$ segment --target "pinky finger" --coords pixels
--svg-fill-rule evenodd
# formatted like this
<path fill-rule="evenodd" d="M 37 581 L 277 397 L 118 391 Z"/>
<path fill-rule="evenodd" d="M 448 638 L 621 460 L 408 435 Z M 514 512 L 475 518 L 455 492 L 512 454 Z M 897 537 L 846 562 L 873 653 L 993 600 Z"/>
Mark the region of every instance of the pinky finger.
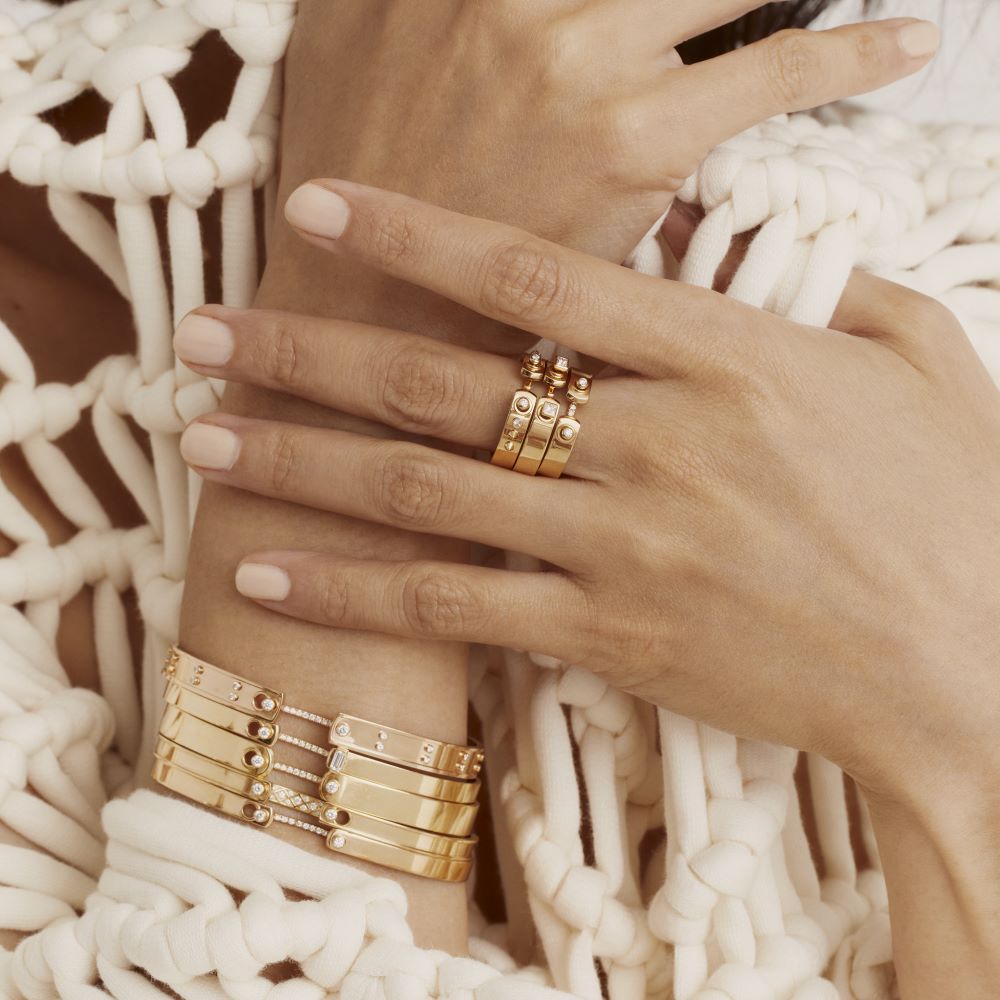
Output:
<path fill-rule="evenodd" d="M 241 562 L 236 574 L 236 590 L 266 607 L 290 616 L 328 626 L 418 638 L 479 643 L 533 651 L 578 663 L 585 652 L 577 647 L 584 617 L 580 590 L 560 572 L 522 572 L 434 561 L 374 561 L 306 552 L 274 551 L 253 554 Z"/>

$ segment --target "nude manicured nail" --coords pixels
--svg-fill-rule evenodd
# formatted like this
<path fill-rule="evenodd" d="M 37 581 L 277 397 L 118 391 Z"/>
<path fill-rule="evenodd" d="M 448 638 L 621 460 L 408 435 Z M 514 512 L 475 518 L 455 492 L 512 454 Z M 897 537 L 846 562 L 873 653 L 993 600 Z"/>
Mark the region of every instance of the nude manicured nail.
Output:
<path fill-rule="evenodd" d="M 236 589 L 243 595 L 256 600 L 279 601 L 284 600 L 289 594 L 291 586 L 289 575 L 279 568 L 270 564 L 246 562 L 238 567 L 235 578 Z"/>
<path fill-rule="evenodd" d="M 239 452 L 239 438 L 228 429 L 214 425 L 197 422 L 188 426 L 182 435 L 180 442 L 181 455 L 188 464 L 198 467 L 215 470 L 227 470 L 233 467 Z"/>
<path fill-rule="evenodd" d="M 343 233 L 349 220 L 350 210 L 346 201 L 339 195 L 325 187 L 311 183 L 306 183 L 292 192 L 285 204 L 285 217 L 291 225 L 305 232 L 329 239 L 338 239 Z"/>
<path fill-rule="evenodd" d="M 897 36 L 899 45 L 905 53 L 914 58 L 926 56 L 937 51 L 940 41 L 940 30 L 935 24 L 925 21 L 914 21 L 899 28 Z"/>
<path fill-rule="evenodd" d="M 181 323 L 175 332 L 173 344 L 175 352 L 182 361 L 196 365 L 215 366 L 224 364 L 230 360 L 234 349 L 234 338 L 228 326 L 213 317 L 197 314 L 189 314 Z"/>

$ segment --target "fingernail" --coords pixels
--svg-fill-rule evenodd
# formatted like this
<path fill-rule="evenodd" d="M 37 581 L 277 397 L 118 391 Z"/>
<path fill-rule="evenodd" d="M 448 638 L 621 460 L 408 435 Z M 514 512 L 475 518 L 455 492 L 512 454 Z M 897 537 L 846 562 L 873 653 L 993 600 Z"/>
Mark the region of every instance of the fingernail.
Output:
<path fill-rule="evenodd" d="M 215 366 L 224 364 L 230 360 L 234 349 L 234 338 L 228 326 L 213 317 L 197 314 L 189 314 L 181 322 L 174 334 L 173 347 L 178 357 L 185 362 L 198 365 Z"/>
<path fill-rule="evenodd" d="M 899 28 L 897 36 L 899 45 L 904 52 L 912 57 L 921 57 L 929 55 L 937 51 L 940 41 L 940 30 L 934 23 L 926 21 L 914 21 Z"/>
<path fill-rule="evenodd" d="M 238 567 L 235 578 L 236 589 L 243 595 L 256 600 L 279 601 L 284 600 L 289 594 L 291 585 L 289 575 L 278 567 L 269 564 L 245 562 Z"/>
<path fill-rule="evenodd" d="M 198 467 L 215 470 L 226 470 L 231 469 L 238 455 L 240 443 L 237 435 L 225 428 L 215 425 L 198 422 L 189 425 L 183 433 L 180 442 L 181 455 L 188 464 Z"/>
<path fill-rule="evenodd" d="M 343 233 L 349 220 L 350 212 L 348 204 L 340 195 L 325 187 L 312 183 L 305 183 L 292 192 L 285 204 L 285 217 L 290 224 L 299 229 L 314 235 L 331 239 L 338 239 Z"/>

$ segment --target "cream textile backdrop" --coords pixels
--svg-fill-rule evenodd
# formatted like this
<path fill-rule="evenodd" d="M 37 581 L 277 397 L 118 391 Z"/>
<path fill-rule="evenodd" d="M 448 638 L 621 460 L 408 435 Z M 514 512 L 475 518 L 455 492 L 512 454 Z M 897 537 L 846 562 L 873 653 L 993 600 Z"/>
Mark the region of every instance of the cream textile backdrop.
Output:
<path fill-rule="evenodd" d="M 581 998 L 709 1000 L 875 1000 L 892 996 L 893 980 L 884 884 L 878 870 L 856 870 L 842 773 L 821 759 L 808 759 L 823 878 L 810 855 L 793 777 L 797 753 L 729 736 L 625 697 L 579 669 L 515 654 L 474 666 L 474 704 L 484 723 L 509 927 L 479 927 L 469 960 L 413 947 L 400 888 L 147 791 L 127 796 L 143 726 L 155 725 L 163 650 L 175 635 L 196 488 L 177 452 L 178 435 L 188 420 L 215 407 L 221 388 L 177 365 L 169 345 L 175 322 L 205 299 L 200 211 L 214 191 L 222 190 L 224 301 L 246 306 L 258 280 L 253 191 L 263 186 L 270 212 L 280 97 L 278 67 L 294 17 L 294 3 L 275 0 L 81 0 L 24 29 L 0 22 L 0 166 L 26 185 L 43 186 L 56 221 L 132 304 L 135 354 L 104 359 L 78 385 L 38 384 L 28 352 L 0 322 L 0 447 L 17 448 L 77 534 L 65 545 L 51 546 L 39 521 L 0 483 L 0 530 L 17 545 L 0 563 L 0 819 L 33 846 L 0 846 L 0 927 L 30 932 L 16 951 L 0 954 L 0 989 L 9 998 L 252 1000 L 370 999 L 541 1000 L 557 988 Z M 831 113 L 775 120 L 715 150 L 680 195 L 706 211 L 683 266 L 681 279 L 707 285 L 735 235 L 758 229 L 729 293 L 808 323 L 825 323 L 853 266 L 867 267 L 940 298 L 958 313 L 995 377 L 1000 376 L 1000 129 L 918 128 L 885 116 Z M 208 32 L 218 32 L 243 62 L 225 118 L 192 137 L 171 82 Z M 141 528 L 118 530 L 58 446 L 62 435 L 89 419 L 109 460 L 147 519 Z M 92 587 L 102 696 L 70 686 L 53 644 L 61 608 L 84 587 Z M 44 117 L 90 87 L 110 102 L 106 132 L 74 147 Z M 134 682 L 122 594 L 134 588 L 146 627 L 141 690 Z M 636 249 L 634 267 L 662 274 L 658 243 L 650 236 Z M 289 958 L 299 974 L 278 986 L 259 975 L 265 966 Z M 167 240 L 160 246 L 151 204 L 167 201 Z M 640 865 L 639 845 L 666 827 L 666 840 Z M 148 433 L 151 459 L 134 443 L 126 417 Z M 112 199 L 113 227 L 88 197 Z M 861 833 L 871 858 L 878 856 L 863 812 Z"/>

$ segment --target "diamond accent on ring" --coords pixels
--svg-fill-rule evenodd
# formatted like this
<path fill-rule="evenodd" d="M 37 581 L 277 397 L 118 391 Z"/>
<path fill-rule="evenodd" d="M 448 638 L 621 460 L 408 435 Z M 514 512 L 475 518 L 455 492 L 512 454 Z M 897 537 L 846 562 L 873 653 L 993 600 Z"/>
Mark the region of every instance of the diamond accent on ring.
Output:
<path fill-rule="evenodd" d="M 345 723 L 340 723 L 336 728 L 336 733 L 341 736 L 345 736 L 349 734 L 351 728 Z"/>
<path fill-rule="evenodd" d="M 340 849 L 344 847 L 346 843 L 346 838 L 342 835 L 339 834 L 333 838 L 331 842 L 333 847 L 337 849 Z"/>
<path fill-rule="evenodd" d="M 574 434 L 573 428 L 569 427 L 563 427 L 560 431 L 560 438 L 567 441 L 573 438 Z"/>
<path fill-rule="evenodd" d="M 260 707 L 265 711 L 271 711 L 277 706 L 273 699 L 267 697 L 261 700 Z"/>
<path fill-rule="evenodd" d="M 260 782 L 253 782 L 250 787 L 251 793 L 255 796 L 262 796 L 265 790 L 265 786 Z"/>
<path fill-rule="evenodd" d="M 530 403 L 528 399 L 524 397 L 520 397 L 517 401 L 515 405 L 517 410 L 520 412 L 527 412 L 530 407 Z"/>
<path fill-rule="evenodd" d="M 336 793 L 340 787 L 340 783 L 335 779 L 329 779 L 324 785 L 324 790 L 326 793 L 331 795 Z"/>
<path fill-rule="evenodd" d="M 554 416 L 558 409 L 556 404 L 551 402 L 545 402 L 541 408 L 541 415 L 545 417 L 550 417 Z"/>

